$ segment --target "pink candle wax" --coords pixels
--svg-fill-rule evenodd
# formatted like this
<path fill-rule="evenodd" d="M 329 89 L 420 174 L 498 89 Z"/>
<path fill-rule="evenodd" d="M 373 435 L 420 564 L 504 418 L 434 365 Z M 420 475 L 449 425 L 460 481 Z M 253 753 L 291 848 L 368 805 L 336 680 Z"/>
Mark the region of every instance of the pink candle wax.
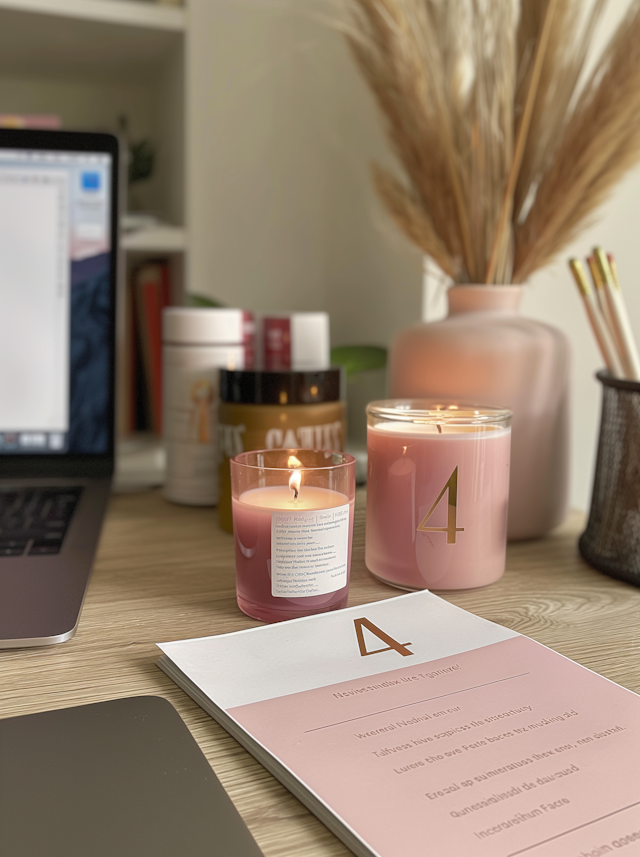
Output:
<path fill-rule="evenodd" d="M 505 564 L 510 448 L 510 428 L 497 425 L 439 425 L 419 422 L 383 421 L 371 426 L 371 418 L 368 430 L 368 475 L 365 561 L 368 569 L 377 577 L 393 585 L 407 589 L 458 589 L 478 587 L 494 582 L 503 574 Z"/>
<path fill-rule="evenodd" d="M 266 621 L 278 621 L 346 607 L 349 580 L 353 525 L 354 501 L 339 491 L 302 484 L 297 500 L 289 486 L 281 485 L 253 488 L 233 499 L 233 514 L 236 557 L 236 580 L 238 604 L 245 614 Z"/>

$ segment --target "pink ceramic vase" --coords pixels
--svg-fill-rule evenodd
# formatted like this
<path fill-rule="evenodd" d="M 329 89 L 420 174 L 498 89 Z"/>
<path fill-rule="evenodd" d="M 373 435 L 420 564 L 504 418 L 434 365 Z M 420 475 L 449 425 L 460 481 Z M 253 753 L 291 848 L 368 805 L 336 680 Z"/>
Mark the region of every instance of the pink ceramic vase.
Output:
<path fill-rule="evenodd" d="M 567 338 L 559 329 L 519 316 L 518 308 L 523 292 L 522 286 L 457 285 L 448 290 L 449 313 L 447 318 L 438 322 L 418 324 L 402 331 L 395 340 L 390 351 L 389 395 L 394 398 L 435 398 L 506 407 L 513 412 L 508 539 L 538 538 L 561 523 L 568 512 L 570 346 Z"/>

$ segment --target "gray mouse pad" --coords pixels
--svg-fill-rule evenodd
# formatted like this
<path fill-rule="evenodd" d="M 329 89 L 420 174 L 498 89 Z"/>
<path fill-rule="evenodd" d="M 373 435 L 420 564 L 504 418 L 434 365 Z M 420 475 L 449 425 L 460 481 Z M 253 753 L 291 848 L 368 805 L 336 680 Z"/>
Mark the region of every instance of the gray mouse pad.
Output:
<path fill-rule="evenodd" d="M 0 854 L 15 857 L 147 857 L 224 857 L 263 857 L 256 843 L 182 719 L 168 701 L 154 696 L 139 696 L 0 720 Z"/>

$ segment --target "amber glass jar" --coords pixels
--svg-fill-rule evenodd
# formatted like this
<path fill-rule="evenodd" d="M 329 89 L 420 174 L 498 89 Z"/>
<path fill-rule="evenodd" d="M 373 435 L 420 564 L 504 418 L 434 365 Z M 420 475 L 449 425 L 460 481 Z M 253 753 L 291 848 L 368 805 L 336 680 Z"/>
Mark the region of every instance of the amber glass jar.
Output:
<path fill-rule="evenodd" d="M 219 415 L 220 483 L 219 516 L 221 528 L 233 532 L 231 504 L 230 459 L 242 452 L 263 449 L 294 448 L 343 450 L 346 434 L 346 412 L 342 394 L 341 370 L 336 368 L 322 371 L 261 372 L 221 370 Z"/>

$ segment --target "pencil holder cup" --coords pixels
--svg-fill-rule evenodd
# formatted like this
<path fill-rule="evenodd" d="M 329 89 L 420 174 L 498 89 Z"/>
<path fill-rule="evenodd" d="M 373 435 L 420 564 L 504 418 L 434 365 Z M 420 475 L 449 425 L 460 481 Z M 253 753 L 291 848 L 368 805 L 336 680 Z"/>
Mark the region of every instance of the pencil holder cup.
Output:
<path fill-rule="evenodd" d="M 602 385 L 603 393 L 601 422 L 591 507 L 586 529 L 579 539 L 579 550 L 586 561 L 596 569 L 615 578 L 640 586 L 640 382 L 631 381 L 615 378 L 605 371 L 600 371 L 596 376 Z"/>

